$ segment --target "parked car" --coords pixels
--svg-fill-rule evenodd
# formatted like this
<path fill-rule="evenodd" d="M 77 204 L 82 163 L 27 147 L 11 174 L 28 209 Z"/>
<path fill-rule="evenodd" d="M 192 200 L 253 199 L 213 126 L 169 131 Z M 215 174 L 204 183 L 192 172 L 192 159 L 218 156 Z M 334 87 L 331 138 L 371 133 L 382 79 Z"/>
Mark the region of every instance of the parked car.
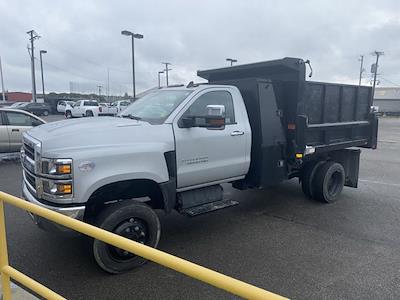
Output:
<path fill-rule="evenodd" d="M 57 112 L 62 113 L 64 114 L 66 110 L 67 107 L 71 107 L 75 102 L 76 101 L 70 101 L 62 100 L 57 103 Z"/>
<path fill-rule="evenodd" d="M 151 247 L 156 247 L 160 239 L 161 226 L 156 210 L 161 209 L 167 214 L 175 210 L 183 215 L 192 216 L 240 204 L 232 199 L 224 198 L 222 183 L 229 183 L 238 190 L 266 188 L 297 177 L 306 196 L 329 204 L 339 199 L 344 186 L 357 188 L 361 150 L 353 147 L 376 149 L 377 143 L 378 117 L 370 111 L 372 87 L 306 81 L 305 61 L 296 57 L 198 72 L 198 76 L 208 80 L 208 84 L 189 84 L 185 87 L 167 87 L 148 94 L 137 100 L 121 113 L 121 117 L 104 120 L 81 120 L 74 122 L 61 121 L 56 125 L 48 124 L 35 128 L 24 134 L 24 146 L 28 151 L 21 155 L 24 175 L 23 195 L 28 201 L 97 226 Z M 100 267 L 111 273 L 120 273 L 143 264 L 145 260 L 93 238 L 91 245 L 94 258 Z M 44 229 L 57 228 L 57 225 L 36 216 L 32 216 L 38 226 Z"/>
<path fill-rule="evenodd" d="M 25 104 L 17 107 L 19 109 L 30 112 L 31 113 L 40 116 L 42 115 L 47 116 L 51 112 L 51 108 L 49 104 L 45 103 L 27 103 Z"/>
<path fill-rule="evenodd" d="M 15 152 L 20 151 L 22 144 L 22 136 L 23 132 L 32 128 L 32 127 L 40 125 L 45 123 L 45 121 L 34 115 L 30 113 L 23 111 L 15 109 L 5 108 L 0 108 L 0 152 Z"/>
<path fill-rule="evenodd" d="M 117 114 L 117 108 L 113 107 L 109 107 L 101 105 L 95 100 L 77 100 L 70 108 L 66 108 L 65 115 L 66 118 L 88 117 L 101 116 L 113 116 Z"/>
<path fill-rule="evenodd" d="M 7 107 L 9 108 L 17 108 L 26 104 L 28 103 L 26 102 L 16 102 L 11 105 Z"/>
<path fill-rule="evenodd" d="M 118 100 L 120 101 L 116 101 L 112 103 L 111 104 L 112 107 L 117 107 L 118 113 L 122 111 L 132 103 L 128 100 Z"/>

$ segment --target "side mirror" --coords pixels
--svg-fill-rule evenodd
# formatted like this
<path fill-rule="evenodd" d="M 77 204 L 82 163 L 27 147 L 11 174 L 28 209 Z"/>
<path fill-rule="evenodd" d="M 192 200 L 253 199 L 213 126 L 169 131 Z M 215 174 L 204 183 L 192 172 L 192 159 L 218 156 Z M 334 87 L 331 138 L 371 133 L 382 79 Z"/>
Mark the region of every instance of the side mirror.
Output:
<path fill-rule="evenodd" d="M 38 126 L 44 124 L 42 122 L 36 119 L 32 120 L 32 125 L 33 127 Z"/>
<path fill-rule="evenodd" d="M 221 130 L 225 128 L 225 105 L 207 105 L 206 109 L 208 114 L 202 116 L 190 115 L 185 116 L 181 118 L 178 125 L 182 128 L 200 127 L 204 128 L 213 129 L 219 129 Z"/>

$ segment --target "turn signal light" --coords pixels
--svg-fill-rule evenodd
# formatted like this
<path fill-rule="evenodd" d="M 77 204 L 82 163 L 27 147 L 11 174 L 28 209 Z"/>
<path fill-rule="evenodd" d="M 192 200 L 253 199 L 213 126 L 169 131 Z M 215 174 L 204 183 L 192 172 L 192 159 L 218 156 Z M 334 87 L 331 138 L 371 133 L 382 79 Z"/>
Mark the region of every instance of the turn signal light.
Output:
<path fill-rule="evenodd" d="M 61 194 L 71 194 L 72 192 L 72 185 L 70 184 L 57 184 L 57 192 Z"/>
<path fill-rule="evenodd" d="M 66 164 L 64 165 L 58 165 L 57 168 L 57 173 L 60 174 L 70 174 L 71 172 L 71 166 L 70 164 Z"/>

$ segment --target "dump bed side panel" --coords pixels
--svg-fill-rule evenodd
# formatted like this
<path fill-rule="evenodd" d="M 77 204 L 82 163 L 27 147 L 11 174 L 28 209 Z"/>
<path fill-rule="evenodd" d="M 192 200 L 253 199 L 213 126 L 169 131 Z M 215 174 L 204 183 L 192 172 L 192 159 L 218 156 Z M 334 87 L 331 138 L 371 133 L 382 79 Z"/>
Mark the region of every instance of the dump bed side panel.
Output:
<path fill-rule="evenodd" d="M 302 153 L 306 145 L 316 147 L 316 151 L 320 152 L 349 147 L 353 146 L 372 147 L 376 147 L 376 128 L 374 128 L 376 121 L 376 116 L 370 113 L 371 99 L 371 94 L 372 90 L 370 87 L 336 84 L 317 82 L 304 82 L 304 91 L 298 102 L 297 109 L 297 126 L 296 143 L 298 147 L 296 151 Z"/>

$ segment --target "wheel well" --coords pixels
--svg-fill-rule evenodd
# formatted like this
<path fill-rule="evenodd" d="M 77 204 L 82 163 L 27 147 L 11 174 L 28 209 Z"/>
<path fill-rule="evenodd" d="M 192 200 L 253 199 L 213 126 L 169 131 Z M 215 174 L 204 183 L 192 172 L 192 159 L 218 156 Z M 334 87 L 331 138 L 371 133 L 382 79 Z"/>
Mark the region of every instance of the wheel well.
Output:
<path fill-rule="evenodd" d="M 158 184 L 152 180 L 144 179 L 137 179 L 133 180 L 128 180 L 111 183 L 97 189 L 90 197 L 86 205 L 84 220 L 90 223 L 94 222 L 94 218 L 107 206 L 117 201 L 130 201 L 128 200 L 144 202 L 154 209 L 164 209 L 164 201 L 162 192 Z M 136 199 L 141 198 L 143 199 Z"/>

